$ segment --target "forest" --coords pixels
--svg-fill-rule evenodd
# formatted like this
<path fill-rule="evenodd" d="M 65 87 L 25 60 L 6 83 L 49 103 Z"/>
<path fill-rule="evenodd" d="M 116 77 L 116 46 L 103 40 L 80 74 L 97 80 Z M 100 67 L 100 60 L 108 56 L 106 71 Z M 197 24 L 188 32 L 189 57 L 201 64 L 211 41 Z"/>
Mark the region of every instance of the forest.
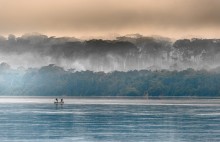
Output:
<path fill-rule="evenodd" d="M 220 73 L 217 69 L 212 71 L 188 69 L 180 71 L 157 70 L 159 71 L 142 70 L 138 71 L 136 70 L 125 72 L 116 71 L 107 73 L 103 72 L 83 71 L 67 70 L 52 64 L 42 67 L 38 69 L 34 68 L 30 68 L 26 70 L 22 69 L 12 69 L 5 63 L 0 64 L 0 95 L 3 96 L 144 96 L 146 95 L 154 97 L 164 97 L 169 96 L 180 97 L 216 97 L 220 96 Z"/>
<path fill-rule="evenodd" d="M 79 71 L 84 71 L 88 70 L 97 72 L 101 71 L 110 72 L 117 70 L 126 72 L 132 70 L 164 70 L 162 69 L 171 70 L 184 70 L 191 68 L 198 70 L 204 69 L 208 70 L 220 65 L 220 39 L 200 39 L 196 38 L 188 39 L 180 39 L 174 40 L 164 37 L 146 37 L 138 34 L 126 36 L 117 37 L 113 40 L 96 39 L 82 40 L 71 37 L 49 37 L 45 35 L 32 35 L 27 34 L 20 37 L 17 37 L 13 35 L 9 35 L 8 38 L 2 37 L 0 35 L 0 62 L 5 62 L 16 68 L 22 66 L 26 68 L 31 67 L 35 67 L 39 68 L 51 64 L 55 64 L 66 69 L 73 68 Z"/>

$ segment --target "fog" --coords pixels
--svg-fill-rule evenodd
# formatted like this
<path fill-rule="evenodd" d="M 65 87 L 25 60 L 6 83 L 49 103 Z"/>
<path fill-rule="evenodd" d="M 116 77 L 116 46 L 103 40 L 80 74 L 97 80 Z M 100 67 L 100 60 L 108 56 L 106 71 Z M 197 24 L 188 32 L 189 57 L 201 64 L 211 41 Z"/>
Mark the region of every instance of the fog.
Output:
<path fill-rule="evenodd" d="M 205 38 L 211 38 L 220 37 L 219 26 L 220 28 L 220 22 L 219 18 L 220 14 L 220 0 L 156 0 L 158 1 L 150 0 L 125 0 L 113 0 L 109 1 L 97 0 L 55 0 L 37 0 L 39 1 L 31 0 L 21 0 L 17 1 L 13 0 L 0 0 L 0 33 L 6 35 L 12 33 L 20 36 L 23 33 L 36 31 L 41 33 L 45 33 L 49 35 L 64 36 L 71 36 L 73 35 L 78 37 L 90 35 L 91 36 L 96 36 L 105 35 L 109 33 L 117 33 L 121 34 L 134 33 L 140 33 L 146 35 L 160 35 L 175 38 L 188 37 L 192 35 Z"/>
<path fill-rule="evenodd" d="M 73 69 L 78 71 L 85 70 L 110 72 L 115 70 L 119 71 L 140 70 L 144 69 L 149 70 L 183 70 L 188 68 L 192 68 L 196 70 L 206 69 L 207 70 L 220 66 L 220 39 L 185 39 L 173 40 L 163 37 L 147 37 L 137 34 L 129 35 L 118 37 L 114 40 L 93 39 L 89 40 L 83 40 L 71 37 L 49 37 L 45 35 L 37 34 L 26 34 L 20 37 L 9 35 L 6 39 L 4 36 L 0 37 L 0 62 L 4 62 L 8 64 L 13 68 L 36 68 L 50 64 L 55 64 L 66 69 Z"/>

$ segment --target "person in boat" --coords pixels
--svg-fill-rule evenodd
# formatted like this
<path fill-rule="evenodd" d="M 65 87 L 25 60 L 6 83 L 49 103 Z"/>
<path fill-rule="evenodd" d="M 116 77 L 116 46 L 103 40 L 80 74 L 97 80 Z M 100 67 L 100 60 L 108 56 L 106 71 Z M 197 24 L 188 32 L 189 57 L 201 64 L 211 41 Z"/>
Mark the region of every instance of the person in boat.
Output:
<path fill-rule="evenodd" d="M 55 102 L 58 103 L 58 98 L 57 99 L 56 97 Z"/>
<path fill-rule="evenodd" d="M 61 99 L 61 103 L 64 103 L 63 98 Z"/>

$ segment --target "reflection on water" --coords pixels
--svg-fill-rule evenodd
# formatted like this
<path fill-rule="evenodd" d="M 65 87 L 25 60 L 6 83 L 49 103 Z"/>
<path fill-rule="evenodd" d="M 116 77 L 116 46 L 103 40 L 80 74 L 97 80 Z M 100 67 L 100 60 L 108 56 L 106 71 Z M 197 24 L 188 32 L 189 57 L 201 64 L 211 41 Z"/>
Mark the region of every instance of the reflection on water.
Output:
<path fill-rule="evenodd" d="M 135 141 L 168 142 L 180 142 L 184 141 L 189 142 L 201 141 L 220 142 L 220 107 L 217 105 L 160 105 L 133 105 L 99 104 L 66 104 L 62 106 L 61 105 L 47 104 L 24 104 L 20 103 L 16 104 L 12 103 L 0 103 L 0 134 L 1 142 L 25 141 L 44 142 L 53 141 L 51 142 L 66 141 L 64 142 L 73 141 L 96 141 L 104 142 L 102 141 L 120 141 L 131 142 Z"/>

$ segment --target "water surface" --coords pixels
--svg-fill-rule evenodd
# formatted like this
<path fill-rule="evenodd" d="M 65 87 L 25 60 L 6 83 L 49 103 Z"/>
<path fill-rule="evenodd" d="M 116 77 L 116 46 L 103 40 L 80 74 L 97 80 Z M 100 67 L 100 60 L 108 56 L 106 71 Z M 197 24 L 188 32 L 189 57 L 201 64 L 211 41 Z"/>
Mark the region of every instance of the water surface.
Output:
<path fill-rule="evenodd" d="M 93 99 L 79 99 L 73 100 L 64 99 L 67 103 L 63 105 L 55 105 L 51 102 L 54 100 L 49 99 L 40 103 L 32 98 L 26 99 L 24 104 L 21 100 L 14 102 L 9 100 L 4 102 L 1 97 L 0 110 L 0 136 L 1 142 L 14 142 L 12 141 L 21 142 L 50 142 L 67 141 L 90 142 L 116 141 L 129 142 L 137 141 L 168 142 L 193 142 L 197 141 L 206 142 L 220 142 L 220 113 L 219 100 L 185 100 L 181 101 L 175 100 L 148 100 L 146 103 L 146 100 L 122 100 L 106 100 L 108 101 Z M 10 98 L 17 100 L 16 98 Z"/>

